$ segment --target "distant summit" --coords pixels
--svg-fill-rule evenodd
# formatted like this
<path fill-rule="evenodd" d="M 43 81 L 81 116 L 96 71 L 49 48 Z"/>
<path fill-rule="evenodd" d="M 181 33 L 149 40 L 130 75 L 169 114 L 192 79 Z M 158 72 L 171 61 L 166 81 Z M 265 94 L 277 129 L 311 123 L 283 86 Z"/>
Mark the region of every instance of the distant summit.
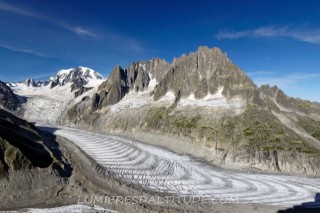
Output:
<path fill-rule="evenodd" d="M 65 69 L 61 70 L 54 76 L 49 79 L 51 81 L 58 85 L 64 85 L 68 83 L 73 82 L 74 80 L 82 78 L 82 79 L 86 81 L 93 80 L 100 80 L 105 78 L 99 73 L 89 68 L 80 66 L 76 68 Z"/>
<path fill-rule="evenodd" d="M 87 67 L 79 66 L 79 67 L 67 69 L 63 69 L 57 72 L 57 74 L 44 81 L 36 81 L 31 78 L 29 78 L 22 82 L 18 83 L 7 82 L 6 86 L 10 87 L 14 92 L 19 90 L 24 91 L 28 93 L 33 93 L 36 91 L 39 93 L 56 93 L 57 91 L 53 92 L 51 89 L 61 90 L 60 87 L 67 86 L 61 89 L 73 93 L 75 97 L 77 97 L 93 88 L 95 85 L 99 85 L 105 78 L 99 73 Z"/>
<path fill-rule="evenodd" d="M 69 83 L 72 83 L 72 90 L 78 89 L 82 86 L 86 85 L 89 81 L 102 80 L 105 78 L 99 73 L 89 68 L 81 66 L 75 68 L 63 69 L 57 72 L 57 74 L 49 78 L 48 80 L 44 81 L 35 81 L 34 79 L 30 78 L 26 79 L 24 82 L 20 83 L 8 83 L 6 84 L 10 87 L 15 87 L 20 84 L 24 85 L 30 88 L 35 87 L 40 87 L 49 86 L 51 89 L 57 86 L 63 86 Z"/>

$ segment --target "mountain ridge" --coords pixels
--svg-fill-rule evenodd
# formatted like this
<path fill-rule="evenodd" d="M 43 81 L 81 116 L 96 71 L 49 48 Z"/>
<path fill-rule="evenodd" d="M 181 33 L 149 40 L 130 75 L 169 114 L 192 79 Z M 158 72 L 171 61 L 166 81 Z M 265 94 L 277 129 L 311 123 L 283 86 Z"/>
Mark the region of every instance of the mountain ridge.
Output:
<path fill-rule="evenodd" d="M 97 72 L 90 68 L 82 66 L 79 66 L 75 68 L 63 69 L 59 70 L 55 75 L 48 78 L 48 80 L 41 80 L 35 81 L 35 80 L 31 78 L 27 78 L 24 82 L 16 83 L 12 83 L 8 82 L 7 85 L 12 88 L 13 88 L 18 84 L 23 84 L 27 86 L 28 87 L 35 87 L 50 86 L 50 88 L 54 88 L 56 86 L 63 86 L 67 84 L 68 83 L 74 83 L 79 84 L 79 79 L 82 79 L 82 86 L 89 82 L 87 81 L 94 80 L 101 80 L 106 79 L 98 72 Z"/>
<path fill-rule="evenodd" d="M 265 86 L 257 87 L 251 79 L 218 48 L 199 47 L 198 50 L 174 59 L 172 64 L 158 58 L 136 62 L 124 68 L 116 66 L 106 80 L 101 79 L 92 88 L 88 86 L 86 80 L 78 75 L 73 75 L 67 70 L 62 71 L 55 79 L 56 84 L 65 84 L 65 86 L 46 87 L 51 94 L 49 98 L 44 97 L 50 95 L 28 87 L 29 93 L 17 90 L 19 94 L 31 97 L 24 106 L 26 110 L 24 118 L 42 122 L 50 114 L 50 124 L 70 126 L 108 133 L 127 134 L 137 135 L 150 134 L 154 137 L 164 135 L 176 141 L 181 140 L 197 144 L 196 153 L 185 150 L 187 154 L 196 156 L 219 165 L 243 165 L 263 170 L 279 172 L 318 175 L 320 171 L 316 166 L 320 159 L 320 108 L 317 104 L 299 99 L 288 97 L 283 91 L 276 87 Z M 35 110 L 33 106 L 40 106 L 39 110 Z M 70 96 L 72 90 L 75 96 Z M 177 147 L 173 146 L 174 152 Z"/>
<path fill-rule="evenodd" d="M 281 90 L 264 87 L 257 87 L 247 74 L 238 67 L 218 48 L 199 47 L 198 51 L 185 54 L 174 60 L 172 64 L 163 61 L 161 69 L 157 69 L 151 74 L 151 69 L 139 62 L 135 62 L 123 69 L 119 65 L 114 69 L 107 80 L 100 85 L 96 93 L 91 96 L 83 95 L 83 100 L 70 107 L 65 113 L 62 120 L 64 124 L 103 131 L 107 133 L 154 134 L 163 134 L 177 139 L 190 140 L 199 144 L 203 157 L 209 161 L 213 160 L 219 164 L 245 164 L 251 167 L 279 172 L 286 172 L 316 174 L 320 174 L 320 170 L 315 168 L 320 158 L 318 146 L 318 129 L 320 125 L 315 121 L 320 120 L 320 107 L 307 101 L 300 101 L 286 96 Z M 282 110 L 293 104 L 291 112 Z M 159 76 L 156 80 L 152 76 Z M 290 119 L 290 115 L 297 119 Z"/>

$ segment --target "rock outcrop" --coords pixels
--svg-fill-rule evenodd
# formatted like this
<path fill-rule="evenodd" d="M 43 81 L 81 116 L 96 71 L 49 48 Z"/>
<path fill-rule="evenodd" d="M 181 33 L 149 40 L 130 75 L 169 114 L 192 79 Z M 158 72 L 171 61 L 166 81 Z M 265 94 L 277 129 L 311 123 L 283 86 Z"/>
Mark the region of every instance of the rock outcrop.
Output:
<path fill-rule="evenodd" d="M 32 79 L 28 78 L 27 80 L 26 78 L 25 84 L 26 86 L 31 87 L 36 87 L 37 86 L 36 82 Z"/>
<path fill-rule="evenodd" d="M 271 102 L 275 103 L 278 107 L 274 107 L 270 106 L 271 108 L 284 111 L 299 112 L 311 115 L 311 114 L 315 113 L 320 115 L 320 104 L 318 103 L 300 99 L 301 98 L 293 98 L 288 96 L 280 89 L 276 86 L 271 87 L 268 85 L 263 85 L 259 88 L 261 96 L 265 101 L 269 103 Z"/>
<path fill-rule="evenodd" d="M 17 96 L 13 93 L 9 86 L 8 86 L 3 82 L 0 81 L 0 108 L 7 109 L 5 110 L 13 111 L 17 109 L 19 105 L 19 100 Z"/>
<path fill-rule="evenodd" d="M 53 158 L 51 153 L 46 147 L 43 143 L 42 138 L 39 132 L 35 126 L 23 120 L 18 118 L 6 111 L 0 109 L 0 177 L 6 175 L 12 171 L 24 170 L 38 167 L 43 168 L 49 167 L 53 162 Z"/>
<path fill-rule="evenodd" d="M 97 94 L 94 96 L 93 100 L 92 105 L 94 109 L 100 109 L 105 106 L 112 105 L 117 103 L 130 91 L 141 92 L 147 90 L 151 80 L 157 81 L 161 80 L 168 69 L 169 69 L 170 65 L 163 60 L 156 58 L 149 61 L 135 62 L 130 66 L 124 69 L 118 66 L 113 70 L 109 78 L 103 83 L 99 86 Z"/>
<path fill-rule="evenodd" d="M 72 92 L 76 90 L 80 90 L 79 89 L 83 88 L 83 87 L 87 82 L 86 80 L 80 77 L 81 78 L 77 78 L 72 81 L 71 89 L 71 93 Z"/>

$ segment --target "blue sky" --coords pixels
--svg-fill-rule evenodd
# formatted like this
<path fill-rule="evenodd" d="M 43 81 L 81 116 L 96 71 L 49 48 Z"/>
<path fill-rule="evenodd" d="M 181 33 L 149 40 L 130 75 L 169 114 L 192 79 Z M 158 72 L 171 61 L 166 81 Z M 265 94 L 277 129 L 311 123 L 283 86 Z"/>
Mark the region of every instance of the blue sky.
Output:
<path fill-rule="evenodd" d="M 226 52 L 231 59 L 254 80 L 257 85 L 268 83 L 272 85 L 276 84 L 289 95 L 320 102 L 320 3 L 316 1 L 275 1 L 271 0 L 247 1 L 226 0 L 222 1 L 207 0 L 187 1 L 145 1 L 139 0 L 125 1 L 119 0 L 115 1 L 49 0 L 0 0 L 0 56 L 1 62 L 0 79 L 4 81 L 20 81 L 30 77 L 37 79 L 46 79 L 61 69 L 75 67 L 80 65 L 90 67 L 107 76 L 115 65 L 128 66 L 131 62 L 159 57 L 171 62 L 173 58 L 195 50 L 201 45 L 212 47 L 219 47 Z"/>

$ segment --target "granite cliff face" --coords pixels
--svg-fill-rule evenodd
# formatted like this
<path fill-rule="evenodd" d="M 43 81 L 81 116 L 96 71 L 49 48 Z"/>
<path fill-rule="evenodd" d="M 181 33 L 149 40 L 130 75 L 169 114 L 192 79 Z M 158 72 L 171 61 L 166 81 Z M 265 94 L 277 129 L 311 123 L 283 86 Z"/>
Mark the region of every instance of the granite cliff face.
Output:
<path fill-rule="evenodd" d="M 13 111 L 17 109 L 19 105 L 19 100 L 15 94 L 12 91 L 9 86 L 8 86 L 3 82 L 0 81 L 0 108 L 7 109 L 5 110 Z"/>
<path fill-rule="evenodd" d="M 188 56 L 184 55 L 174 61 L 172 66 L 156 87 L 154 91 L 154 100 L 158 100 L 169 91 L 173 91 L 176 97 L 189 97 L 192 93 L 196 99 L 201 99 L 210 94 L 215 94 L 221 86 L 223 88 L 222 95 L 229 99 L 236 97 L 240 97 L 246 100 L 247 103 L 255 103 L 259 105 L 263 105 L 262 101 L 260 100 L 257 88 L 249 77 L 236 66 L 232 62 L 220 49 L 216 48 L 210 49 L 206 47 L 200 47 L 197 52 L 188 54 Z"/>
<path fill-rule="evenodd" d="M 103 83 L 99 86 L 98 93 L 93 97 L 92 106 L 93 110 L 102 108 L 105 106 L 112 105 L 117 103 L 130 91 L 141 92 L 147 90 L 148 87 L 151 80 L 156 81 L 162 79 L 167 70 L 169 69 L 170 65 L 164 61 L 156 58 L 149 61 L 135 62 L 129 67 L 123 69 L 118 65 L 112 72 L 109 78 Z"/>
<path fill-rule="evenodd" d="M 319 175 L 320 144 L 318 135 L 320 127 L 320 108 L 318 104 L 288 97 L 280 90 L 266 86 L 258 88 L 246 74 L 242 71 L 218 48 L 200 47 L 197 52 L 182 56 L 170 64 L 158 59 L 153 59 L 149 61 L 136 62 L 124 69 L 118 66 L 112 72 L 108 80 L 99 86 L 97 93 L 92 95 L 84 93 L 81 100 L 69 108 L 62 117 L 65 124 L 79 126 L 112 133 L 148 134 L 165 136 L 186 142 L 180 145 L 188 147 L 188 140 L 192 144 L 196 144 L 195 151 L 186 150 L 185 152 L 222 165 L 243 165 L 264 170 L 282 172 L 315 174 Z"/>
<path fill-rule="evenodd" d="M 219 88 L 223 88 L 222 95 L 228 99 L 237 98 L 242 98 L 247 103 L 263 106 L 264 104 L 260 97 L 256 86 L 248 76 L 235 65 L 231 61 L 220 49 L 216 48 L 210 49 L 207 47 L 200 47 L 197 52 L 188 55 L 183 55 L 179 58 L 174 60 L 173 64 L 169 64 L 163 60 L 157 59 L 153 59 L 149 61 L 135 62 L 129 67 L 122 69 L 119 65 L 114 69 L 108 79 L 99 88 L 97 95 L 95 96 L 93 105 L 100 109 L 108 105 L 116 104 L 130 91 L 140 92 L 145 91 L 148 87 L 151 80 L 155 87 L 152 94 L 154 101 L 158 101 L 169 92 L 173 92 L 176 99 L 186 98 L 193 94 L 196 99 L 202 99 L 209 94 L 214 94 L 218 92 Z"/>

